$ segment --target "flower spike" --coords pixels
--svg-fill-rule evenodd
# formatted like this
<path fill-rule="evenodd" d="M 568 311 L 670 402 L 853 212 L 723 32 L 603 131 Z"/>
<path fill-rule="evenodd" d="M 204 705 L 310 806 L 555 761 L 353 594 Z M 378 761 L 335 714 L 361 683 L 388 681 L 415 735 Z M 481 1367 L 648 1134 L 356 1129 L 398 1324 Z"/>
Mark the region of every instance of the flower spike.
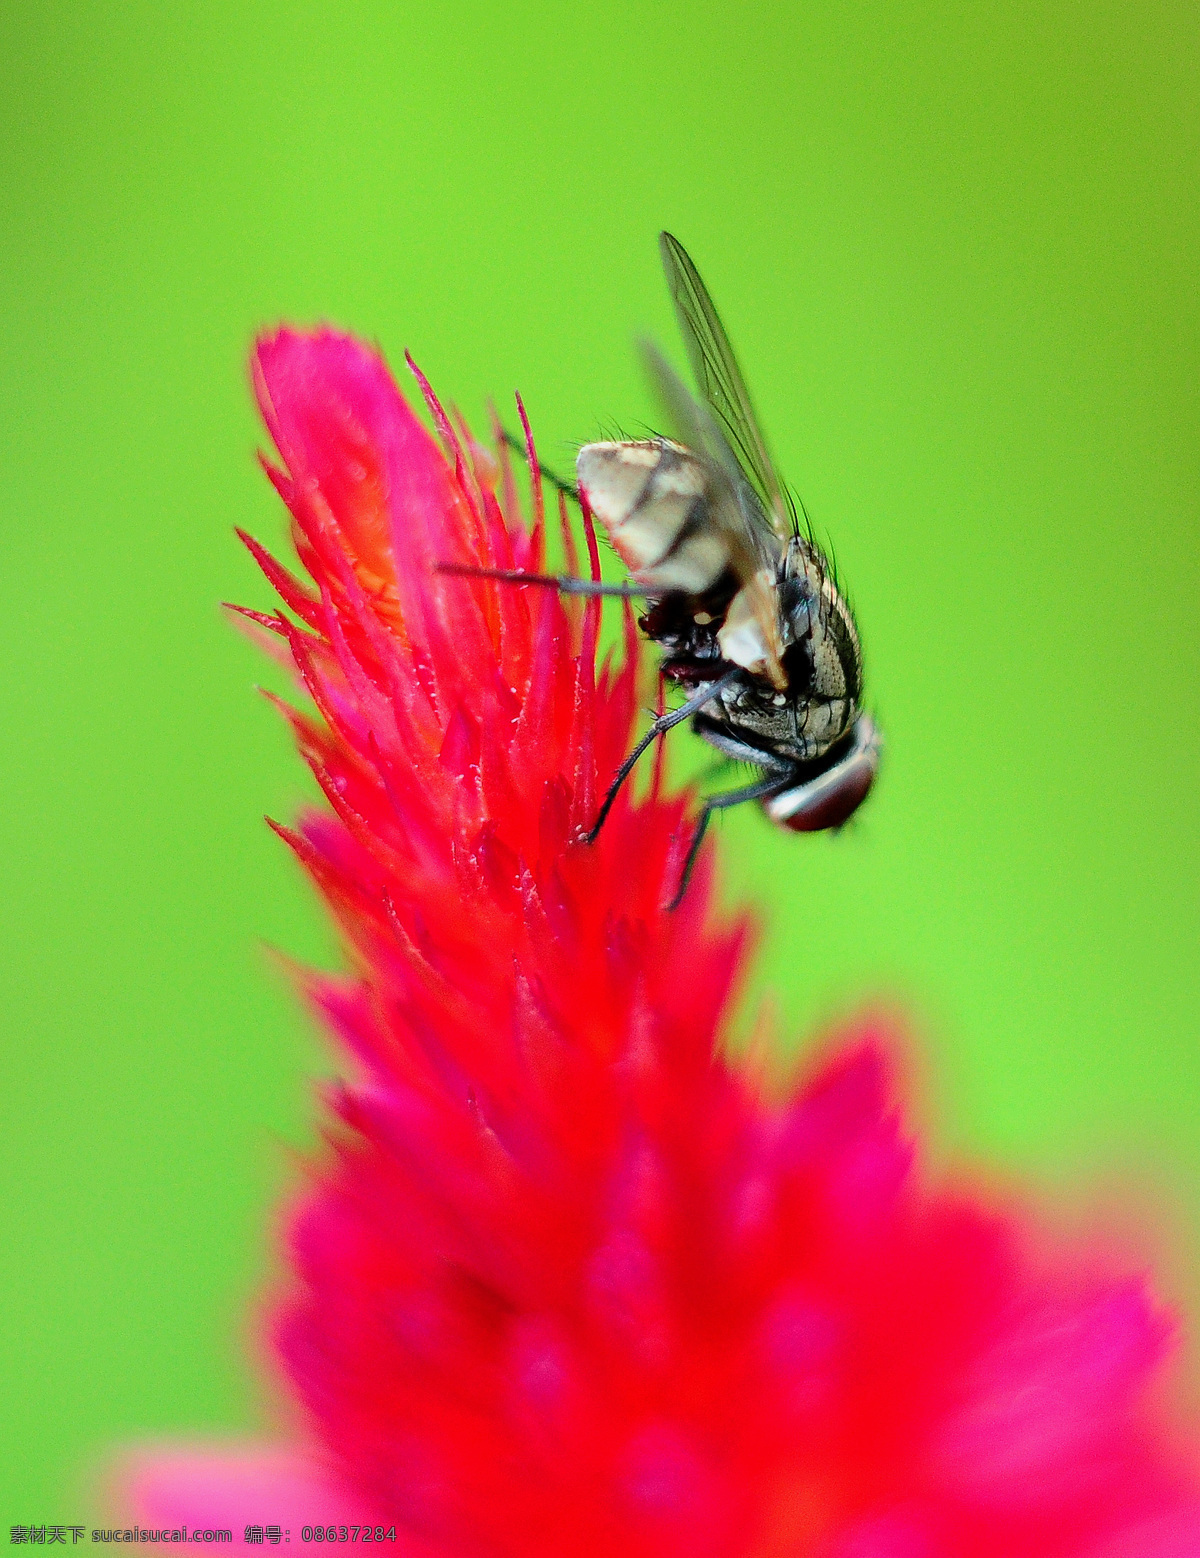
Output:
<path fill-rule="evenodd" d="M 897 1106 L 896 1041 L 882 1020 L 851 1027 L 780 1097 L 729 1058 L 722 1037 L 752 936 L 749 922 L 714 915 L 712 850 L 702 851 L 682 907 L 667 914 L 691 838 L 683 800 L 664 784 L 659 756 L 648 794 L 622 787 L 593 846 L 579 842 L 605 785 L 630 749 L 644 678 L 630 615 L 621 664 L 595 667 L 599 603 L 501 585 L 486 572 L 541 572 L 544 517 L 533 436 L 521 405 L 534 525 L 522 522 L 504 447 L 485 455 L 422 383 L 442 447 L 400 396 L 380 356 L 344 335 L 282 331 L 257 345 L 254 384 L 286 473 L 279 481 L 310 587 L 249 545 L 295 617 L 278 619 L 317 717 L 287 714 L 328 802 L 279 832 L 308 870 L 345 936 L 350 974 L 308 977 L 305 993 L 343 1055 L 347 1079 L 329 1098 L 328 1145 L 289 1224 L 294 1281 L 277 1305 L 273 1342 L 300 1408 L 306 1449 L 146 1458 L 133 1482 L 141 1511 L 244 1523 L 277 1511 L 297 1544 L 306 1525 L 356 1521 L 394 1536 L 396 1554 L 457 1558 L 1179 1558 L 1200 1552 L 1200 1497 L 1194 1443 L 1153 1387 L 1173 1342 L 1174 1322 L 1098 1251 L 1040 1248 L 1023 1219 L 962 1190 L 929 1185 Z M 599 578 L 598 548 L 584 507 L 590 575 Z"/>

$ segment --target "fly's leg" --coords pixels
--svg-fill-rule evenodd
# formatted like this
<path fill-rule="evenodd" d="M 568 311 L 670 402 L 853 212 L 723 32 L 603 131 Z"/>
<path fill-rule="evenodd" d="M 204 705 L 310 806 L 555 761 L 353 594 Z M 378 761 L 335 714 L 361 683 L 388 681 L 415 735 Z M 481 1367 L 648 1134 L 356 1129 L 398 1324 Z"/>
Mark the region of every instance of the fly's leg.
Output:
<path fill-rule="evenodd" d="M 538 475 L 558 491 L 578 504 L 580 500 L 578 488 L 575 484 L 561 477 L 537 460 L 535 462 Z M 504 443 L 528 463 L 529 452 L 525 439 L 503 428 L 499 432 Z"/>
<path fill-rule="evenodd" d="M 675 910 L 683 900 L 713 812 L 769 796 L 779 790 L 792 775 L 792 765 L 779 763 L 761 779 L 745 786 L 705 798 L 682 870 L 677 891 L 667 906 L 668 912 Z"/>
<path fill-rule="evenodd" d="M 646 598 L 649 593 L 645 587 L 631 583 L 612 583 L 574 577 L 569 575 L 544 575 L 515 570 L 498 569 L 450 562 L 438 562 L 433 566 L 436 572 L 460 576 L 491 579 L 518 585 L 534 585 L 552 588 L 563 594 L 587 596 L 612 596 L 624 598 Z"/>
<path fill-rule="evenodd" d="M 638 760 L 653 742 L 672 728 L 690 717 L 743 674 L 738 666 L 728 671 L 717 681 L 695 694 L 680 708 L 659 716 L 620 766 L 605 796 L 594 824 L 585 837 L 587 844 L 594 842 L 614 803 L 621 788 L 632 772 Z"/>

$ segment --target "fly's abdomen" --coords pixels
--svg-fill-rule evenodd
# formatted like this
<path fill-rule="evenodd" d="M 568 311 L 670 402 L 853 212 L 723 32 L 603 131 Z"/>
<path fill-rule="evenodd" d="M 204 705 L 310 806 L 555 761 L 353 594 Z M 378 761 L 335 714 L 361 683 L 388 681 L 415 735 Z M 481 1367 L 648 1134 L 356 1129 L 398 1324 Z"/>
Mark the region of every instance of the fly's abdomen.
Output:
<path fill-rule="evenodd" d="M 701 596 L 715 584 L 729 565 L 728 550 L 717 528 L 706 522 L 707 484 L 704 467 L 687 449 L 667 439 L 586 444 L 579 452 L 576 465 L 579 486 L 627 568 L 651 590 Z"/>

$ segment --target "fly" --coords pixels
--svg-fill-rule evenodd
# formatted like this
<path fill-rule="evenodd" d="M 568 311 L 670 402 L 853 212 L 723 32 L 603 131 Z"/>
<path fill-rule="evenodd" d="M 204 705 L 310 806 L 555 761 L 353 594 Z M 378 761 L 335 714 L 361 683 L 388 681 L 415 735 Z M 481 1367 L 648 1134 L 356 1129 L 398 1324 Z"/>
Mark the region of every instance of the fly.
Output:
<path fill-rule="evenodd" d="M 632 575 L 624 586 L 509 572 L 512 582 L 551 584 L 569 593 L 634 595 L 647 601 L 640 628 L 663 651 L 662 674 L 685 690 L 684 704 L 658 717 L 616 772 L 587 839 L 594 840 L 639 757 L 658 737 L 689 718 L 696 733 L 720 752 L 760 770 L 753 783 L 705 797 L 671 908 L 682 900 L 712 812 L 757 799 L 772 821 L 795 832 L 840 827 L 867 797 L 877 773 L 882 743 L 877 726 L 862 708 L 863 662 L 857 626 L 824 554 L 799 522 L 793 500 L 776 473 L 729 340 L 703 281 L 680 242 L 663 232 L 660 247 L 666 277 L 701 399 L 694 397 L 656 346 L 645 342 L 643 355 L 676 437 L 599 442 L 582 446 L 575 462 L 578 489 Z"/>

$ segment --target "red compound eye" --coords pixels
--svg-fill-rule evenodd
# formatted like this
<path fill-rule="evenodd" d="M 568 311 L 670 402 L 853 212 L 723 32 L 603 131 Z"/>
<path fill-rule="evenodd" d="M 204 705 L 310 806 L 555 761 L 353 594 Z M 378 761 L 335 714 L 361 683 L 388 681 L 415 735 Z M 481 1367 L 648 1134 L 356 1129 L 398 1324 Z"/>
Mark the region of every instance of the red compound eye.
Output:
<path fill-rule="evenodd" d="M 794 831 L 817 831 L 838 827 L 845 823 L 867 796 L 878 772 L 882 743 L 878 730 L 869 716 L 861 715 L 855 727 L 853 743 L 843 758 L 817 777 L 772 796 L 763 803 L 770 819 Z"/>

